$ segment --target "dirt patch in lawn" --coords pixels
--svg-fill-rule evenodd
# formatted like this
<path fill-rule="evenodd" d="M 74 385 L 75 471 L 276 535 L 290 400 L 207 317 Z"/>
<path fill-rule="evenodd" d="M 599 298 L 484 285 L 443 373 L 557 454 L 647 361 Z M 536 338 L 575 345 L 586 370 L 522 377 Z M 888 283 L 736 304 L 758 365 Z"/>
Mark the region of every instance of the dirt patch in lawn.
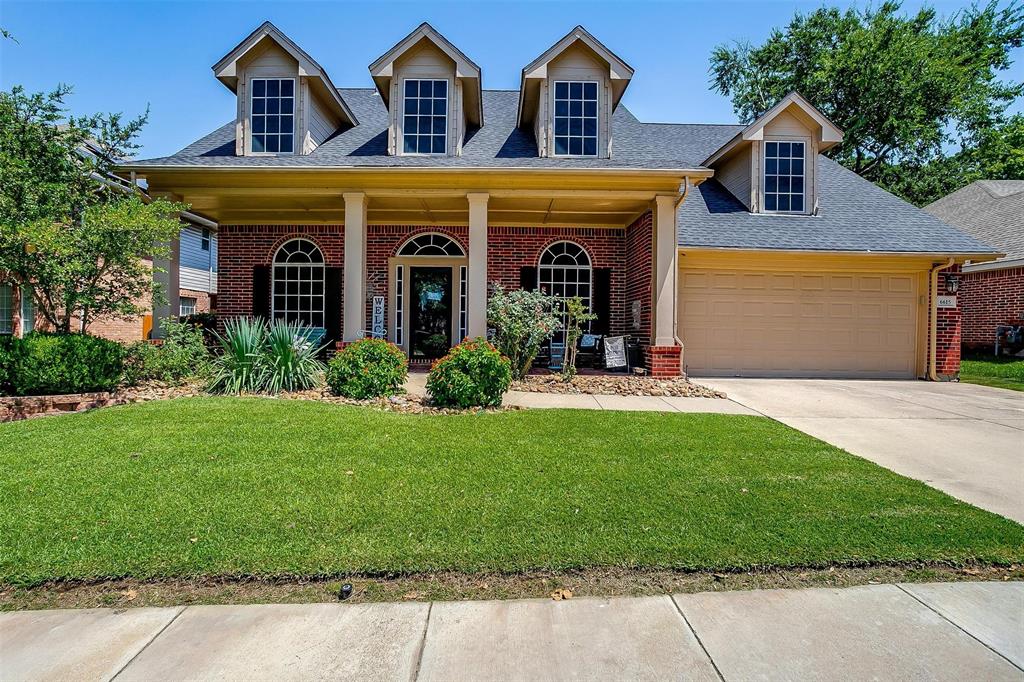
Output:
<path fill-rule="evenodd" d="M 0 586 L 0 611 L 33 609 L 165 606 L 211 604 L 307 603 L 339 601 L 342 587 L 347 583 L 352 585 L 351 595 L 345 601 L 355 603 L 413 601 L 439 601 L 565 597 L 565 589 L 574 597 L 636 596 L 715 591 L 786 588 L 837 587 L 905 582 L 939 582 L 1024 580 L 1024 567 L 1015 565 L 1008 567 L 977 565 L 962 567 L 924 564 L 842 567 L 732 572 L 695 572 L 609 568 L 556 572 L 535 572 L 519 574 L 468 574 L 449 572 L 388 577 L 360 577 L 309 579 L 202 578 L 143 581 L 129 579 L 92 582 L 55 582 L 29 588 Z"/>

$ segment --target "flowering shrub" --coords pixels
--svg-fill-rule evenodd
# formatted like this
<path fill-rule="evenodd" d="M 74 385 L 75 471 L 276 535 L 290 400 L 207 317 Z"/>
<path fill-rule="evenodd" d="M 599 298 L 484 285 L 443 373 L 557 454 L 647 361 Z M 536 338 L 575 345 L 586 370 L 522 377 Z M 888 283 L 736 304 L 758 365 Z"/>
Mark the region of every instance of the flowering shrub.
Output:
<path fill-rule="evenodd" d="M 408 362 L 403 352 L 395 345 L 384 340 L 368 338 L 352 343 L 336 354 L 328 364 L 327 375 L 327 384 L 335 394 L 354 399 L 364 399 L 391 395 L 400 392 L 407 376 Z"/>
<path fill-rule="evenodd" d="M 499 406 L 511 383 L 511 373 L 510 360 L 484 339 L 478 338 L 465 341 L 450 350 L 448 354 L 434 363 L 428 376 L 426 388 L 437 405 L 465 408 L 480 406 L 484 407 Z"/>
<path fill-rule="evenodd" d="M 526 376 L 542 344 L 553 336 L 560 326 L 560 319 L 554 308 L 555 299 L 538 291 L 514 290 L 506 293 L 500 286 L 496 286 L 488 302 L 487 311 L 487 324 L 495 330 L 495 346 L 510 360 L 512 376 L 518 380 Z"/>

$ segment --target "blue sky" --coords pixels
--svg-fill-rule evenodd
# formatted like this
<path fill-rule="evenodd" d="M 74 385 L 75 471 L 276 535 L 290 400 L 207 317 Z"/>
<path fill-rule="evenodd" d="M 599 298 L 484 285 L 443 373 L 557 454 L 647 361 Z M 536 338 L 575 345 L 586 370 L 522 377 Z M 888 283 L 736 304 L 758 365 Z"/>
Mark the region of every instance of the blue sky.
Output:
<path fill-rule="evenodd" d="M 654 122 L 735 122 L 729 101 L 708 89 L 708 57 L 716 44 L 738 40 L 762 41 L 772 26 L 784 24 L 796 10 L 811 11 L 822 2 L 599 2 L 285 2 L 24 2 L 0 0 L 0 25 L 14 34 L 18 42 L 0 41 L 0 84 L 5 90 L 18 83 L 33 91 L 49 89 L 60 82 L 74 85 L 73 112 L 118 111 L 136 115 L 150 105 L 150 121 L 142 136 L 142 157 L 168 155 L 234 117 L 234 96 L 212 76 L 211 66 L 264 20 L 271 20 L 322 64 L 338 87 L 372 87 L 366 66 L 423 21 L 428 21 L 482 67 L 485 88 L 517 89 L 521 68 L 579 22 L 637 70 L 623 101 L 642 120 Z M 1019 50 L 1007 78 L 1024 81 L 1024 50 Z M 930 3 L 942 14 L 952 14 L 970 3 L 943 1 Z M 906 2 L 908 12 L 922 3 Z"/>

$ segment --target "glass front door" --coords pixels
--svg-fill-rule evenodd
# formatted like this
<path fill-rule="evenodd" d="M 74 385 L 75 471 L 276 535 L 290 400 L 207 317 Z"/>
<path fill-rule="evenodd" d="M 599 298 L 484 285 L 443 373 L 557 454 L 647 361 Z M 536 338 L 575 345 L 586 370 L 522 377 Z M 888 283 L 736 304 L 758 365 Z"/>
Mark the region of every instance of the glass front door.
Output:
<path fill-rule="evenodd" d="M 452 267 L 410 267 L 410 354 L 411 358 L 432 359 L 444 356 L 452 345 Z"/>

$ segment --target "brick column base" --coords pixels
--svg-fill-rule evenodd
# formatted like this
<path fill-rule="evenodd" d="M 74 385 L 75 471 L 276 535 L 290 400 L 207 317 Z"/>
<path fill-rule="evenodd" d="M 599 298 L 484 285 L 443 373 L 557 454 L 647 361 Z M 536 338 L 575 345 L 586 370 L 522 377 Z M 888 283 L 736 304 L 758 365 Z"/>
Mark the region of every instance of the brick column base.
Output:
<path fill-rule="evenodd" d="M 646 346 L 644 350 L 645 358 L 645 366 L 650 376 L 657 377 L 675 377 L 681 375 L 681 346 Z"/>

